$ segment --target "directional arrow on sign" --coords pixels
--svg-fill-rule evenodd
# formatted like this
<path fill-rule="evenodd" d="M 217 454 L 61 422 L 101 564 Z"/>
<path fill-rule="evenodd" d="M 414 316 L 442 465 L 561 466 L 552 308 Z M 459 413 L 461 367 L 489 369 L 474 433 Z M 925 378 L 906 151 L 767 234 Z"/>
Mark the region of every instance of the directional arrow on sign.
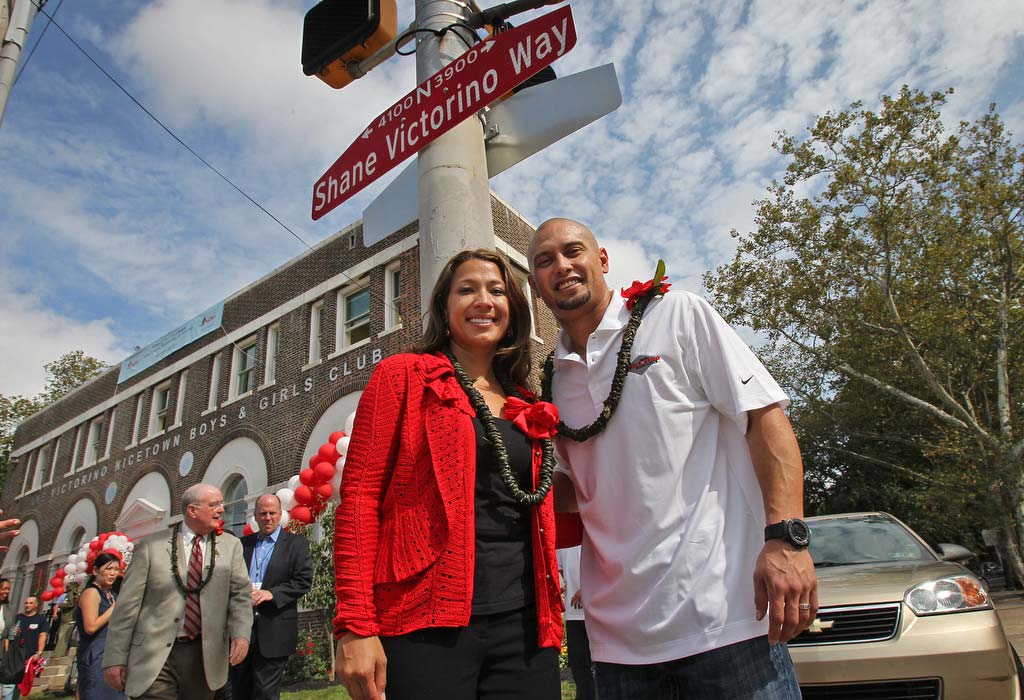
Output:
<path fill-rule="evenodd" d="M 430 77 L 376 118 L 313 186 L 312 219 L 317 220 L 403 161 L 464 120 L 529 78 L 573 48 L 577 41 L 570 8 L 566 6 L 519 26 L 484 40 Z"/>

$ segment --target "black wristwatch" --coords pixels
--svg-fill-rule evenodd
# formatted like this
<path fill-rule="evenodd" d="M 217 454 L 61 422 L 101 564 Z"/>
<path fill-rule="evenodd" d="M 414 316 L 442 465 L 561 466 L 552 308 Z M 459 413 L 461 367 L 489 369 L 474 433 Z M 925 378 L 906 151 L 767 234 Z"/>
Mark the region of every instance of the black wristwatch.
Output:
<path fill-rule="evenodd" d="M 806 524 L 803 520 L 797 518 L 793 518 L 769 525 L 765 528 L 764 535 L 765 541 L 776 539 L 782 539 L 798 549 L 803 549 L 809 546 L 810 532 Z"/>

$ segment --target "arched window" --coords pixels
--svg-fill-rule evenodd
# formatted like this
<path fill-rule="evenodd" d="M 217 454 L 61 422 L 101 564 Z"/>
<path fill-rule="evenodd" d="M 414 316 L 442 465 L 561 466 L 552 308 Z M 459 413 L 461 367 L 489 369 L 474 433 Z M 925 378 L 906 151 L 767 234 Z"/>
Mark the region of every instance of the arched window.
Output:
<path fill-rule="evenodd" d="M 246 521 L 246 505 L 245 498 L 248 493 L 246 480 L 238 474 L 230 476 L 223 489 L 224 501 L 224 515 L 225 529 L 230 531 L 240 538 Z"/>
<path fill-rule="evenodd" d="M 70 549 L 69 553 L 77 553 L 81 547 L 85 539 L 86 531 L 83 527 L 79 526 L 73 532 L 69 540 L 70 545 Z"/>
<path fill-rule="evenodd" d="M 28 576 L 29 551 L 28 547 L 24 547 L 18 552 L 17 561 L 12 588 L 13 593 L 10 599 L 15 611 L 21 611 L 23 601 L 30 593 L 28 586 L 29 581 Z"/>

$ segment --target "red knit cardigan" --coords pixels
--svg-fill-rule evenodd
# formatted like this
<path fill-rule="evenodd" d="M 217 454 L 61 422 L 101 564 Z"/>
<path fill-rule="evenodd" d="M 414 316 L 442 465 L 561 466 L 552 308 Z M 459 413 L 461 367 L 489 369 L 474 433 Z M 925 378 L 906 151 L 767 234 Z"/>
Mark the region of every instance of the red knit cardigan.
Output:
<path fill-rule="evenodd" d="M 336 511 L 334 547 L 337 605 L 333 622 L 336 637 L 348 630 L 362 636 L 404 634 L 424 627 L 467 626 L 471 614 L 475 545 L 474 493 L 475 479 L 475 435 L 471 419 L 476 415 L 454 374 L 451 363 L 442 355 L 400 354 L 385 359 L 377 366 L 360 400 L 341 485 L 341 504 Z M 556 562 L 553 500 L 550 495 L 532 511 L 532 545 L 539 646 L 544 647 L 561 646 L 563 605 Z M 541 448 L 536 440 L 533 446 L 533 475 L 536 483 L 541 461 Z"/>

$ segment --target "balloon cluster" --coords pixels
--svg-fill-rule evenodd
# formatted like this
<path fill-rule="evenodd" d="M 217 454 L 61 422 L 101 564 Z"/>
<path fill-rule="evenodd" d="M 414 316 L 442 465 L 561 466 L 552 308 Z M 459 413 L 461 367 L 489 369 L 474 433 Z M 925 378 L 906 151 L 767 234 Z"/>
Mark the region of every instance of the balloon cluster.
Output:
<path fill-rule="evenodd" d="M 71 554 L 66 565 L 49 582 L 50 588 L 42 593 L 40 597 L 44 601 L 60 598 L 65 593 L 67 588 L 73 585 L 81 586 L 92 573 L 94 560 L 102 551 L 112 554 L 121 560 L 122 571 L 131 560 L 134 544 L 130 538 L 122 532 L 107 532 L 96 536 L 81 545 L 79 552 Z"/>
<path fill-rule="evenodd" d="M 323 513 L 329 502 L 338 502 L 339 490 L 355 414 L 353 411 L 348 417 L 344 431 L 336 431 L 330 434 L 329 438 L 308 461 L 308 466 L 292 477 L 285 488 L 280 489 L 275 493 L 282 503 L 281 527 L 287 526 L 292 521 L 306 525 L 311 524 Z M 255 519 L 250 517 L 242 534 L 250 534 L 258 529 Z"/>

